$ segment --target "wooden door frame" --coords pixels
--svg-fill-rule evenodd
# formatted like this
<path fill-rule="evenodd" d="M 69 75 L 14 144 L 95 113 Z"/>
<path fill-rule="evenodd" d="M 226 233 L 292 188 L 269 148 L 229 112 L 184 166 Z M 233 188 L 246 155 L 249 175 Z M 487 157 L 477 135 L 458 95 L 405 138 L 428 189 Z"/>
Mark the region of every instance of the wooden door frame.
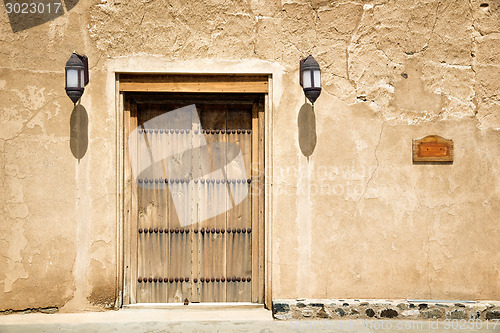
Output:
<path fill-rule="evenodd" d="M 272 134 L 272 74 L 243 74 L 237 75 L 233 73 L 229 75 L 219 74 L 145 74 L 141 75 L 115 72 L 115 93 L 117 128 L 117 148 L 116 152 L 117 166 L 117 273 L 116 286 L 117 290 L 116 307 L 135 303 L 135 294 L 132 270 L 133 265 L 131 253 L 127 253 L 126 249 L 133 249 L 133 238 L 131 232 L 133 220 L 127 212 L 128 207 L 126 201 L 130 194 L 130 187 L 125 184 L 128 180 L 127 172 L 126 129 L 128 125 L 126 121 L 126 112 L 130 110 L 127 106 L 126 95 L 132 92 L 218 92 L 241 93 L 257 93 L 264 96 L 264 104 L 261 110 L 262 114 L 255 118 L 258 124 L 251 124 L 259 129 L 259 135 L 254 135 L 252 145 L 259 147 L 256 151 L 259 161 L 263 162 L 260 168 L 264 173 L 264 180 L 259 187 L 259 191 L 264 191 L 258 207 L 259 223 L 261 235 L 254 233 L 253 237 L 257 237 L 257 245 L 259 259 L 256 265 L 252 264 L 252 280 L 257 283 L 257 290 L 263 290 L 263 296 L 256 296 L 252 292 L 252 302 L 263 303 L 269 310 L 272 304 L 271 289 L 271 251 L 270 247 L 271 225 L 264 221 L 270 221 L 271 211 L 270 181 L 272 174 L 272 159 L 270 154 Z M 254 122 L 255 113 L 260 111 L 254 107 L 252 121 Z M 252 159 L 255 157 L 252 152 Z"/>

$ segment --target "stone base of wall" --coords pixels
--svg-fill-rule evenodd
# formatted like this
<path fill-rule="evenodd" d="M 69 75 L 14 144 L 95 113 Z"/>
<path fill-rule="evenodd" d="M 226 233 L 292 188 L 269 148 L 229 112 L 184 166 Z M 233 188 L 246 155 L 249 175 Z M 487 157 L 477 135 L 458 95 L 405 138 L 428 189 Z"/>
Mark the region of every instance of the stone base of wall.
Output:
<path fill-rule="evenodd" d="M 321 299 L 322 300 L 304 299 L 297 299 L 295 300 L 285 299 L 273 300 L 273 317 L 280 320 L 321 319 L 398 319 L 411 320 L 446 319 L 472 319 L 491 320 L 500 319 L 500 301 L 463 302 L 458 302 L 441 301 L 431 302 L 400 300 L 363 300 L 359 299 L 343 300 Z"/>

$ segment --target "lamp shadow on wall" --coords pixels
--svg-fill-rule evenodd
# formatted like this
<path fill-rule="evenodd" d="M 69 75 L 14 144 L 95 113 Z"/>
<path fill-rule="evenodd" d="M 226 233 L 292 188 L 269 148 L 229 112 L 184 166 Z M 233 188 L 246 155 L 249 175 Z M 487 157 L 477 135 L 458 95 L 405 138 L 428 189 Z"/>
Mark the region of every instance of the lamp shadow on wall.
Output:
<path fill-rule="evenodd" d="M 308 158 L 313 154 L 317 142 L 316 127 L 316 119 L 313 107 L 306 102 L 302 106 L 299 112 L 298 117 L 298 133 L 299 143 L 300 149 L 303 155 Z"/>
<path fill-rule="evenodd" d="M 79 104 L 74 107 L 70 119 L 70 148 L 73 155 L 79 161 L 84 157 L 88 148 L 88 114 L 84 106 Z"/>

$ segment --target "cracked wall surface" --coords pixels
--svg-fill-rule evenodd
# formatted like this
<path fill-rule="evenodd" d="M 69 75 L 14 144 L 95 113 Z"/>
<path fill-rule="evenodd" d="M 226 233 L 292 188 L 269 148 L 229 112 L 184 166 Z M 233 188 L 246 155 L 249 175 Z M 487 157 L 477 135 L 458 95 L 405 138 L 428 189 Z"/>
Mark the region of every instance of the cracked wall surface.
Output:
<path fill-rule="evenodd" d="M 500 254 L 498 250 L 500 201 L 500 3 L 495 0 L 388 1 L 264 0 L 141 1 L 84 0 L 68 13 L 42 25 L 13 33 L 6 14 L 0 16 L 0 224 L 0 310 L 56 307 L 68 312 L 104 308 L 114 303 L 116 295 L 116 130 L 114 94 L 105 84 L 112 64 L 116 59 L 150 55 L 164 63 L 208 59 L 238 62 L 255 59 L 277 64 L 285 71 L 275 90 L 273 110 L 273 201 L 271 226 L 272 298 L 369 298 L 500 299 Z M 73 105 L 64 92 L 64 65 L 73 50 L 89 55 L 90 81 L 81 103 L 88 117 L 88 146 L 83 156 L 76 158 L 70 149 L 71 133 L 82 122 L 72 123 Z M 316 147 L 310 157 L 303 156 L 299 147 L 298 116 L 305 99 L 298 83 L 298 59 L 312 53 L 322 68 L 323 93 L 314 106 Z M 412 165 L 410 141 L 433 133 L 455 141 L 455 162 L 450 165 Z"/>

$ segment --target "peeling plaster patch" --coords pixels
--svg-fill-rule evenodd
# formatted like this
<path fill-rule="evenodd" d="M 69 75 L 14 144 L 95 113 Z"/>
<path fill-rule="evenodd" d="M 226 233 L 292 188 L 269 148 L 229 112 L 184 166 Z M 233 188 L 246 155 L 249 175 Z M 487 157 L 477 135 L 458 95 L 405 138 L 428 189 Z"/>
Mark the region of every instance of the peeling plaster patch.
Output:
<path fill-rule="evenodd" d="M 465 117 L 473 117 L 475 113 L 474 112 L 475 107 L 473 102 L 461 99 L 454 96 L 448 95 L 446 104 L 443 108 L 443 111 L 440 116 L 440 119 L 445 120 L 449 119 L 454 120 L 459 119 Z"/>
<path fill-rule="evenodd" d="M 100 265 L 102 265 L 101 269 L 106 269 L 113 266 L 113 258 L 109 256 L 109 251 L 110 245 L 108 244 L 112 241 L 105 242 L 104 240 L 100 240 L 92 242 L 91 251 L 91 258 L 96 261 L 100 263 Z"/>
<path fill-rule="evenodd" d="M 0 139 L 9 140 L 16 138 L 23 133 L 27 129 L 33 129 L 36 125 L 41 129 L 37 134 L 45 134 L 51 129 L 46 125 L 46 120 L 51 119 L 53 112 L 53 108 L 48 108 L 43 112 L 45 108 L 51 103 L 55 103 L 55 99 L 61 97 L 55 97 L 47 101 L 47 96 L 55 96 L 58 94 L 53 91 L 47 93 L 45 87 L 39 89 L 35 86 L 28 86 L 25 90 L 15 89 L 10 89 L 9 91 L 3 92 L 9 100 L 15 101 L 19 107 L 6 108 L 2 110 L 2 117 L 0 120 Z M 54 112 L 58 113 L 60 108 L 56 107 Z"/>
<path fill-rule="evenodd" d="M 28 217 L 29 213 L 29 211 L 27 205 L 23 204 L 12 204 L 7 207 L 7 208 L 10 218 L 15 219 L 20 218 L 24 218 Z"/>
<path fill-rule="evenodd" d="M 0 139 L 6 140 L 10 139 L 14 137 L 20 133 L 23 127 L 23 118 L 18 112 L 16 108 L 12 107 L 3 109 L 2 110 L 2 116 L 0 120 Z"/>
<path fill-rule="evenodd" d="M 375 87 L 377 87 L 387 90 L 389 93 L 393 94 L 395 90 L 394 86 L 390 85 L 392 84 L 384 83 L 380 83 Z"/>
<path fill-rule="evenodd" d="M 64 35 L 68 30 L 68 26 L 70 15 L 64 15 L 59 17 L 55 20 L 50 21 L 49 25 L 49 29 L 47 30 L 48 40 L 48 45 L 45 47 L 49 48 L 53 47 L 58 41 L 64 39 Z"/>
<path fill-rule="evenodd" d="M 7 260 L 7 266 L 5 275 L 4 286 L 4 293 L 12 291 L 14 283 L 20 279 L 26 279 L 29 277 L 29 273 L 24 268 L 24 264 L 20 262 L 14 262 L 11 260 Z"/>
<path fill-rule="evenodd" d="M 113 286 L 101 286 L 93 288 L 91 294 L 86 298 L 91 304 L 103 306 L 105 308 L 113 308 L 115 301 L 115 291 Z"/>
<path fill-rule="evenodd" d="M 466 70 L 471 70 L 472 66 L 470 65 L 465 65 L 453 64 L 449 64 L 444 62 L 440 62 L 439 65 L 442 67 L 455 69 Z"/>
<path fill-rule="evenodd" d="M 7 179 L 6 182 L 7 187 L 6 190 L 6 203 L 13 204 L 25 203 L 24 202 L 24 187 L 22 182 L 17 178 L 10 175 L 6 172 Z M 7 166 L 6 171 L 7 169 L 12 166 Z"/>
<path fill-rule="evenodd" d="M 24 186 L 20 179 L 25 177 L 18 177 L 18 167 L 15 165 L 5 165 L 5 203 L 6 203 L 5 207 L 11 219 L 24 218 L 28 217 L 29 213 L 28 207 L 25 202 L 24 190 Z"/>
<path fill-rule="evenodd" d="M 405 112 L 408 114 L 413 114 L 417 117 L 437 115 L 442 110 L 444 102 L 444 97 L 435 94 L 426 90 L 421 78 L 422 74 L 420 69 L 416 66 L 411 66 L 406 71 L 409 75 L 408 79 L 402 79 L 395 84 L 395 90 L 393 102 L 393 108 L 395 112 Z"/>
<path fill-rule="evenodd" d="M 360 152 L 364 151 L 368 146 L 368 143 L 367 145 L 366 141 L 360 139 L 356 139 L 358 140 L 355 140 L 356 149 Z"/>
<path fill-rule="evenodd" d="M 477 110 L 477 118 L 479 122 L 479 129 L 485 129 L 490 128 L 494 130 L 500 130 L 500 100 L 488 99 L 488 100 L 481 102 Z"/>
<path fill-rule="evenodd" d="M 13 93 L 14 91 L 23 104 L 31 109 L 38 109 L 42 107 L 45 103 L 46 99 L 45 98 L 45 87 L 39 89 L 35 86 L 27 86 L 25 91 L 21 91 L 17 89 L 12 89 Z"/>
<path fill-rule="evenodd" d="M 10 292 L 14 283 L 19 279 L 29 277 L 29 273 L 25 269 L 24 265 L 22 262 L 22 252 L 26 247 L 28 243 L 24 235 L 24 227 L 22 222 L 15 222 L 9 227 L 17 231 L 15 233 L 11 233 L 8 239 L 4 239 L 8 244 L 6 256 L 7 258 L 7 266 L 5 270 L 4 292 Z"/>
<path fill-rule="evenodd" d="M 455 192 L 455 191 L 458 187 L 458 186 L 451 176 L 448 180 L 449 184 L 449 193 L 451 193 Z"/>
<path fill-rule="evenodd" d="M 88 277 L 90 286 L 92 284 L 92 289 L 90 293 L 87 297 L 87 299 L 91 304 L 96 305 L 104 306 L 106 308 L 113 308 L 116 298 L 115 287 L 113 275 L 113 270 L 109 270 L 106 264 L 97 260 L 93 258 L 90 263 L 89 273 L 90 273 Z"/>

